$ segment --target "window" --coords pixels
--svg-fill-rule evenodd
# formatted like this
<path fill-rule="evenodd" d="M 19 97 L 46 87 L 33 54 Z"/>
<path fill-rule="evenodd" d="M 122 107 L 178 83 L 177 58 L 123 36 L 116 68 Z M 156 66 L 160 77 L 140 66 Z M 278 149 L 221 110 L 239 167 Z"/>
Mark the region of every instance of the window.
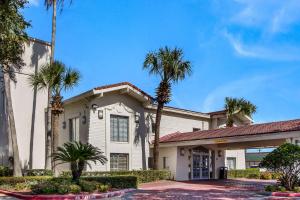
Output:
<path fill-rule="evenodd" d="M 198 131 L 202 130 L 199 128 L 193 128 L 193 132 Z"/>
<path fill-rule="evenodd" d="M 167 164 L 166 166 L 167 162 L 167 157 L 163 157 L 163 169 L 166 169 L 167 168 Z"/>
<path fill-rule="evenodd" d="M 236 158 L 234 157 L 228 157 L 227 160 L 227 166 L 229 170 L 231 170 L 236 169 Z"/>
<path fill-rule="evenodd" d="M 121 154 L 115 153 L 111 153 L 110 156 L 110 170 L 113 171 L 117 171 L 128 170 L 129 166 L 128 168 L 128 154 Z"/>
<path fill-rule="evenodd" d="M 128 135 L 129 125 L 129 121 L 128 117 L 113 115 L 111 115 L 110 120 L 110 125 L 111 141 L 124 142 L 128 142 Z"/>
<path fill-rule="evenodd" d="M 155 132 L 156 123 L 154 122 L 150 125 L 152 125 L 151 130 L 152 128 L 152 133 L 156 133 Z"/>
<path fill-rule="evenodd" d="M 74 117 L 76 118 L 69 119 L 69 127 L 70 137 L 70 141 L 79 141 L 79 117 Z"/>

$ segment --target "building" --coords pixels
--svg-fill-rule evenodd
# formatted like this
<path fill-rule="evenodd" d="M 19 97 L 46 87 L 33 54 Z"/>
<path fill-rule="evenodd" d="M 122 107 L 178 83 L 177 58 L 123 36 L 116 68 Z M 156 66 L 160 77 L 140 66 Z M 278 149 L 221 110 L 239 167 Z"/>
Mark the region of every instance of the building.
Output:
<path fill-rule="evenodd" d="M 252 119 L 238 112 L 234 116 L 234 127 L 225 129 L 226 111 L 204 113 L 166 106 L 163 110 L 163 115 L 161 121 L 161 128 L 159 168 L 170 170 L 175 180 L 192 180 L 218 178 L 221 167 L 226 166 L 232 169 L 245 169 L 245 149 L 249 148 L 270 147 L 275 147 L 285 142 L 298 143 L 300 136 L 300 120 L 294 120 L 261 124 L 252 124 Z M 126 82 L 94 88 L 64 101 L 65 112 L 60 116 L 60 136 L 59 141 L 60 145 L 69 141 L 76 141 L 87 142 L 100 148 L 109 161 L 104 165 L 98 164 L 92 164 L 92 168 L 86 168 L 91 171 L 128 170 L 151 169 L 152 154 L 152 143 L 154 136 L 156 106 L 151 96 L 135 86 Z M 13 103 L 16 123 L 18 145 L 23 168 L 44 168 L 45 162 L 45 109 L 47 105 L 47 91 L 38 92 L 30 87 L 28 81 L 28 74 L 37 72 L 39 67 L 49 62 L 50 54 L 50 44 L 32 39 L 25 49 L 24 58 L 26 65 L 20 73 L 16 72 L 16 83 L 11 82 Z M 5 125 L 6 111 L 4 92 L 0 95 L 0 114 L 1 119 L 0 136 L 0 164 L 9 164 L 8 160 L 11 155 L 9 135 Z M 61 165 L 58 170 L 69 170 L 69 165 Z"/>
<path fill-rule="evenodd" d="M 246 168 L 259 168 L 260 163 L 264 157 L 269 153 L 267 152 L 246 152 L 245 156 L 246 164 Z"/>
<path fill-rule="evenodd" d="M 253 125 L 250 118 L 239 113 L 235 114 L 235 127 L 229 128 L 223 128 L 226 120 L 226 115 L 225 111 L 209 113 L 203 113 L 166 106 L 163 111 L 161 126 L 159 168 L 171 170 L 174 179 L 179 180 L 218 178 L 220 167 L 227 165 L 233 168 L 245 168 L 245 153 L 243 149 L 254 147 L 266 147 L 277 146 L 287 141 L 294 142 L 300 135 L 300 120 L 296 120 Z M 125 82 L 116 84 L 98 87 L 64 101 L 65 111 L 61 118 L 60 144 L 72 140 L 87 142 L 100 148 L 109 159 L 106 165 L 94 164 L 90 170 L 94 171 L 125 170 L 131 170 L 146 169 L 151 167 L 153 132 L 155 117 L 156 106 L 153 102 L 151 96 L 130 83 Z M 61 166 L 61 170 L 67 169 L 69 166 Z"/>
<path fill-rule="evenodd" d="M 20 72 L 15 72 L 15 82 L 11 80 L 11 91 L 14 114 L 16 125 L 17 138 L 21 163 L 23 168 L 44 168 L 45 164 L 45 109 L 47 106 L 47 91 L 38 91 L 30 86 L 28 79 L 29 74 L 37 72 L 40 67 L 50 62 L 50 55 L 51 49 L 49 43 L 35 39 L 30 39 L 29 43 L 25 45 L 25 50 L 23 55 L 23 59 L 26 64 Z M 1 91 L 0 92 L 0 146 L 0 165 L 9 165 L 9 159 L 12 155 L 10 140 L 6 125 L 7 116 L 6 115 L 6 106 L 2 74 L 0 74 L 1 81 L 0 84 Z"/>

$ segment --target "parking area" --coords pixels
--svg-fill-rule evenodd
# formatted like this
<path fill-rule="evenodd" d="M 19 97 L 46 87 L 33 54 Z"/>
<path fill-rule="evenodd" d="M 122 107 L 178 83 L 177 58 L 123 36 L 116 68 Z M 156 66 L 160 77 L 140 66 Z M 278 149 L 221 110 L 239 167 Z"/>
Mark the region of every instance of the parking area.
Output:
<path fill-rule="evenodd" d="M 200 200 L 204 199 L 219 200 L 242 200 L 247 199 L 252 200 L 269 199 L 267 200 L 284 199 L 292 199 L 290 198 L 282 198 L 266 196 L 266 193 L 263 192 L 265 186 L 270 184 L 274 184 L 276 183 L 273 181 L 253 180 L 245 179 L 237 179 L 233 180 L 227 180 L 191 181 L 186 182 L 168 181 L 162 181 L 149 183 L 140 185 L 140 188 L 136 191 L 129 193 L 124 196 L 120 198 L 125 200 L 129 199 L 136 200 L 159 200 L 163 199 L 172 200 Z"/>

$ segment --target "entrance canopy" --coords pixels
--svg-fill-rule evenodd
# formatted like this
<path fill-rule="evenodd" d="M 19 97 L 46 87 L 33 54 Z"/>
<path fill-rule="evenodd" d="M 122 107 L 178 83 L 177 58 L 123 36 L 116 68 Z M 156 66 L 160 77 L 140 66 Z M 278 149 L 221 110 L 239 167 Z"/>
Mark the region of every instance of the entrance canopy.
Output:
<path fill-rule="evenodd" d="M 160 138 L 160 147 L 176 146 L 199 145 L 217 145 L 218 148 L 233 149 L 238 149 L 256 147 L 272 147 L 277 146 L 287 141 L 294 143 L 298 143 L 298 137 L 300 139 L 300 119 L 294 119 L 296 120 L 283 121 L 267 123 L 242 126 L 236 127 L 224 128 L 183 133 L 179 132 L 169 134 L 164 136 Z"/>

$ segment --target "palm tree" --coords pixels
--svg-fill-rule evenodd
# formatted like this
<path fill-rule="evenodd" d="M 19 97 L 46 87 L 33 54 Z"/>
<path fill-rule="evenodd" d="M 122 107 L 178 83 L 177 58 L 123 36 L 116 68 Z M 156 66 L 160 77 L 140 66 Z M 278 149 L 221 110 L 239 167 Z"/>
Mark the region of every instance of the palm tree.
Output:
<path fill-rule="evenodd" d="M 61 94 L 62 90 L 66 91 L 73 88 L 78 84 L 80 77 L 80 73 L 74 69 L 68 68 L 61 62 L 56 61 L 51 65 L 47 65 L 43 66 L 37 74 L 32 74 L 30 77 L 30 82 L 33 87 L 37 87 L 39 89 L 47 89 L 51 88 L 51 106 L 52 128 L 53 142 L 52 146 L 52 150 L 55 151 L 58 146 L 59 132 L 59 116 L 63 111 L 63 107 L 62 100 L 63 98 Z"/>
<path fill-rule="evenodd" d="M 15 76 L 15 72 L 20 71 L 25 64 L 22 58 L 22 54 L 24 53 L 24 44 L 28 41 L 28 37 L 25 31 L 30 25 L 24 18 L 21 13 L 20 10 L 24 8 L 27 1 L 21 0 L 23 1 L 5 1 L 1 3 L 0 10 L 0 63 L 1 73 L 3 74 L 4 84 L 5 93 L 6 109 L 8 115 L 6 119 L 7 127 L 7 133 L 11 139 L 11 143 L 13 152 L 13 170 L 14 176 L 22 176 L 22 173 L 18 146 L 13 107 L 12 103 L 11 90 L 10 86 L 11 80 L 16 81 Z"/>
<path fill-rule="evenodd" d="M 54 62 L 55 43 L 56 39 L 56 23 L 57 7 L 57 3 L 61 9 L 62 10 L 64 4 L 64 0 L 45 0 L 44 4 L 45 4 L 47 10 L 48 10 L 52 7 L 53 8 L 52 15 L 52 24 L 51 43 L 51 49 L 50 64 L 51 66 Z M 52 88 L 47 88 L 48 94 L 47 116 L 47 120 L 46 118 L 47 123 L 46 142 L 46 152 L 45 169 L 51 169 L 51 149 L 52 144 L 51 125 L 51 92 Z M 70 0 L 70 3 L 72 3 L 72 0 Z"/>
<path fill-rule="evenodd" d="M 56 153 L 53 154 L 53 157 L 54 161 L 57 161 L 57 165 L 65 163 L 70 163 L 71 165 L 72 177 L 72 181 L 79 183 L 78 182 L 83 170 L 87 164 L 90 168 L 91 166 L 89 162 L 90 161 L 95 163 L 96 164 L 98 160 L 102 165 L 106 163 L 108 159 L 104 156 L 102 151 L 98 148 L 90 144 L 83 144 L 80 142 L 68 142 L 62 145 L 62 147 L 58 147 Z"/>
<path fill-rule="evenodd" d="M 173 49 L 167 47 L 161 48 L 156 52 L 151 52 L 147 54 L 144 63 L 143 68 L 149 70 L 150 75 L 154 74 L 159 76 L 161 80 L 156 90 L 156 98 L 157 106 L 155 128 L 155 136 L 153 152 L 153 168 L 158 170 L 159 146 L 160 124 L 162 113 L 163 108 L 165 104 L 170 102 L 171 98 L 171 87 L 173 83 L 177 83 L 179 80 L 183 80 L 186 76 L 191 74 L 191 66 L 190 62 L 183 59 L 183 51 L 177 48 Z"/>
<path fill-rule="evenodd" d="M 256 106 L 249 101 L 244 99 L 245 98 L 236 98 L 226 97 L 225 99 L 225 103 L 224 107 L 227 113 L 227 117 L 226 126 L 228 127 L 232 127 L 234 123 L 233 116 L 235 114 L 240 112 L 250 117 L 256 112 L 257 108 Z"/>

